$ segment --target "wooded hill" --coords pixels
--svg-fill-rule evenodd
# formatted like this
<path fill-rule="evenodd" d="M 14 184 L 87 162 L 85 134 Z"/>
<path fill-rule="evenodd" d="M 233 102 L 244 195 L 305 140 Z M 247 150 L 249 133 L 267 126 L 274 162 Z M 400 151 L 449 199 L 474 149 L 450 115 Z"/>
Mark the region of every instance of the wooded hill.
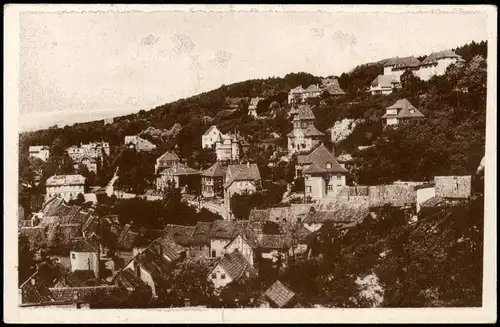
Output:
<path fill-rule="evenodd" d="M 338 77 L 340 85 L 347 94 L 337 99 L 324 94 L 313 102 L 317 128 L 325 133 L 325 142 L 330 146 L 328 129 L 338 120 L 344 118 L 365 119 L 347 139 L 336 145 L 336 154 L 351 153 L 357 161 L 357 168 L 352 173 L 352 178 L 361 184 L 371 184 L 400 179 L 413 180 L 427 179 L 440 174 L 472 174 L 484 154 L 486 106 L 486 41 L 478 43 L 472 42 L 454 50 L 466 60 L 465 67 L 451 66 L 446 74 L 424 82 L 413 76 L 406 74 L 402 79 L 403 89 L 390 95 L 372 96 L 365 91 L 373 79 L 383 71 L 383 60 L 378 63 L 358 66 L 353 70 Z M 307 86 L 321 83 L 321 77 L 302 72 L 284 76 L 250 80 L 220 87 L 214 90 L 157 107 L 150 110 L 115 118 L 113 123 L 105 125 L 103 121 L 88 122 L 20 134 L 20 161 L 24 167 L 29 164 L 26 158 L 29 145 L 50 145 L 53 157 L 63 156 L 65 147 L 83 142 L 104 140 L 110 142 L 112 154 L 107 163 L 109 167 L 98 180 L 101 185 L 110 177 L 123 147 L 124 136 L 139 134 L 157 145 L 157 150 L 145 159 L 149 162 L 167 150 L 173 149 L 197 169 L 207 165 L 198 158 L 203 156 L 201 149 L 201 136 L 209 126 L 216 124 L 224 132 L 238 130 L 251 144 L 270 137 L 273 132 L 280 134 L 277 145 L 286 146 L 286 134 L 293 128 L 285 115 L 290 107 L 287 103 L 287 92 L 298 85 Z M 381 117 L 387 106 L 392 105 L 398 98 L 406 98 L 427 117 L 413 125 L 395 131 L 383 132 Z M 247 115 L 248 104 L 245 99 L 240 109 L 230 109 L 227 98 L 245 98 L 258 96 L 265 98 L 258 105 L 257 112 L 265 119 L 255 119 Z M 363 152 L 356 151 L 357 145 L 376 145 Z M 160 130 L 156 134 L 150 130 Z"/>

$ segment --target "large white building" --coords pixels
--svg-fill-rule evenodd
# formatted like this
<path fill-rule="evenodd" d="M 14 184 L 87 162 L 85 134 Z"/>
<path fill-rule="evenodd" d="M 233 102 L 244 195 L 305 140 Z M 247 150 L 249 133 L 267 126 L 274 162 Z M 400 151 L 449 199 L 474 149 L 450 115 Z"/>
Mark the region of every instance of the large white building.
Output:
<path fill-rule="evenodd" d="M 224 134 L 213 124 L 202 136 L 202 148 L 210 148 L 214 149 L 216 156 L 218 161 L 224 161 L 239 160 L 243 147 L 247 145 L 243 138 L 237 133 L 233 134 Z"/>
<path fill-rule="evenodd" d="M 68 154 L 74 162 L 75 168 L 80 164 L 84 165 L 92 172 L 97 173 L 97 162 L 102 160 L 104 154 L 110 156 L 110 146 L 108 142 L 93 142 L 86 144 L 80 144 L 80 146 L 72 146 L 67 149 Z"/>
<path fill-rule="evenodd" d="M 46 200 L 56 196 L 60 197 L 66 201 L 72 200 L 77 198 L 78 194 L 85 194 L 85 179 L 82 175 L 76 174 L 74 175 L 55 175 L 48 178 L 46 182 Z"/>
<path fill-rule="evenodd" d="M 41 146 L 30 146 L 29 149 L 29 156 L 33 158 L 38 158 L 44 161 L 47 161 L 50 155 L 50 151 L 49 146 L 43 145 Z"/>

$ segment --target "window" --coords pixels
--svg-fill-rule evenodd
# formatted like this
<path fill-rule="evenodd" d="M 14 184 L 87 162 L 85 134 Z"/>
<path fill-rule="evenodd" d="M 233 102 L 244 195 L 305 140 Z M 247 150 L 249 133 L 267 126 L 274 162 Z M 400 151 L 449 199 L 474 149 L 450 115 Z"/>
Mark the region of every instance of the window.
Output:
<path fill-rule="evenodd" d="M 331 162 L 327 162 L 326 166 L 327 168 L 331 168 L 332 166 Z"/>
<path fill-rule="evenodd" d="M 221 279 L 225 279 L 225 277 L 226 277 L 224 273 L 221 274 Z"/>
<path fill-rule="evenodd" d="M 213 249 L 211 253 L 212 255 L 210 256 L 215 257 L 216 257 L 216 251 L 214 250 Z"/>
<path fill-rule="evenodd" d="M 310 186 L 306 186 L 306 192 L 310 193 L 312 191 L 312 187 Z"/>
<path fill-rule="evenodd" d="M 329 191 L 327 192 L 332 192 L 333 190 L 333 185 L 328 185 L 327 190 Z"/>
<path fill-rule="evenodd" d="M 216 273 L 212 273 L 211 276 L 212 279 L 216 279 Z"/>
<path fill-rule="evenodd" d="M 76 259 L 76 257 L 75 253 L 72 253 L 71 255 L 72 259 Z"/>

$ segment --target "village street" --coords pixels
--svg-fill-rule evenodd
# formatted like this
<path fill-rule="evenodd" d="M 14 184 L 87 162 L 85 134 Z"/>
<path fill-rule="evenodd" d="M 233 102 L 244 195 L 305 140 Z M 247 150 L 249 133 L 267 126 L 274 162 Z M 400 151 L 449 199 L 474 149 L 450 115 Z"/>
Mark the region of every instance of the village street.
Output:
<path fill-rule="evenodd" d="M 224 218 L 225 220 L 227 216 L 227 210 L 224 208 L 222 200 L 209 200 L 203 199 L 202 198 L 200 202 L 197 197 L 190 195 L 184 194 L 183 196 L 183 200 L 184 200 L 190 205 L 197 208 L 204 208 L 211 212 L 218 214 Z"/>

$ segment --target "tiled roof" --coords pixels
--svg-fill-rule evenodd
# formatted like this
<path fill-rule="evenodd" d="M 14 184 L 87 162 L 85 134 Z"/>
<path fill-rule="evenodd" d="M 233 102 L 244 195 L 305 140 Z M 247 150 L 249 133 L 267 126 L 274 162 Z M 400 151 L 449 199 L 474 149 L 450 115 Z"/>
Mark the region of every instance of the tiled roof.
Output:
<path fill-rule="evenodd" d="M 202 172 L 202 176 L 209 177 L 224 177 L 226 172 L 226 169 L 221 162 L 218 161 L 215 163 L 209 168 Z"/>
<path fill-rule="evenodd" d="M 39 275 L 37 271 L 26 281 L 20 286 L 21 292 L 21 303 L 40 303 L 53 301 L 53 299 L 48 286 L 43 279 Z"/>
<path fill-rule="evenodd" d="M 472 192 L 471 176 L 434 176 L 435 186 L 435 194 L 439 197 L 446 198 L 465 199 L 470 197 Z"/>
<path fill-rule="evenodd" d="M 131 231 L 131 227 L 130 224 L 126 224 L 122 230 L 119 236 L 117 241 L 117 245 L 122 249 L 132 249 L 137 238 L 138 238 L 139 234 L 135 232 Z"/>
<path fill-rule="evenodd" d="M 138 264 L 144 269 L 150 273 L 153 279 L 154 285 L 161 285 L 165 280 L 171 270 L 169 261 L 168 261 L 163 257 L 158 255 L 150 249 L 148 249 L 135 256 L 133 260 Z"/>
<path fill-rule="evenodd" d="M 132 269 L 131 268 L 127 268 L 117 273 L 115 280 L 116 280 L 118 284 L 127 289 L 132 289 L 149 287 L 143 280 L 136 276 L 136 275 Z"/>
<path fill-rule="evenodd" d="M 172 174 L 175 176 L 184 175 L 188 175 L 199 174 L 200 172 L 184 164 L 180 163 L 179 163 L 168 169 L 172 172 Z"/>
<path fill-rule="evenodd" d="M 71 251 L 76 252 L 97 252 L 98 248 L 98 245 L 87 239 L 81 238 L 79 239 L 73 239 L 71 250 Z"/>
<path fill-rule="evenodd" d="M 51 186 L 72 185 L 83 185 L 85 182 L 85 177 L 79 174 L 75 174 L 71 175 L 56 175 L 52 176 L 47 179 L 46 184 L 47 186 Z"/>
<path fill-rule="evenodd" d="M 283 284 L 278 279 L 274 284 L 265 291 L 265 296 L 280 308 L 285 306 L 286 304 L 290 302 L 295 295 L 296 294 L 289 289 Z"/>
<path fill-rule="evenodd" d="M 397 115 L 390 115 L 386 113 L 381 117 L 384 118 L 394 117 L 401 118 L 420 118 L 424 117 L 424 115 L 406 99 L 401 99 L 397 101 L 396 102 L 396 103 L 386 109 L 397 109 L 398 111 Z"/>
<path fill-rule="evenodd" d="M 176 225 L 170 224 L 165 226 L 165 235 L 166 235 L 173 238 L 178 244 L 188 246 L 192 240 L 192 238 L 196 228 L 196 226 L 192 226 Z"/>
<path fill-rule="evenodd" d="M 436 63 L 438 59 L 452 58 L 456 58 L 460 60 L 463 60 L 461 56 L 458 55 L 451 50 L 445 50 L 441 51 L 435 52 L 432 53 L 424 59 L 421 63 L 421 65 L 424 65 Z"/>
<path fill-rule="evenodd" d="M 65 284 L 68 286 L 72 286 L 72 287 L 85 285 L 84 284 L 85 282 L 89 280 L 95 279 L 95 275 L 93 270 L 75 270 L 75 271 L 67 273 L 65 276 Z"/>
<path fill-rule="evenodd" d="M 340 88 L 339 81 L 335 78 L 330 78 L 328 79 L 323 79 L 322 82 L 323 87 L 323 91 L 326 91 L 332 95 L 342 95 L 346 93 Z"/>
<path fill-rule="evenodd" d="M 182 252 L 186 251 L 186 248 L 176 243 L 172 237 L 167 236 L 163 236 L 153 241 L 148 248 L 152 251 L 156 251 L 161 250 L 161 253 L 166 256 L 172 261 L 178 260 L 181 256 Z"/>
<path fill-rule="evenodd" d="M 347 173 L 347 170 L 340 165 L 337 161 L 334 155 L 328 150 L 324 144 L 322 144 L 319 146 L 308 155 L 298 157 L 298 163 L 303 165 L 306 164 L 315 164 L 314 166 L 312 165 L 304 170 L 304 173 L 307 173 L 309 168 L 311 173 L 314 172 L 342 173 Z M 328 167 L 328 163 L 331 163 L 330 167 Z"/>
<path fill-rule="evenodd" d="M 50 199 L 42 205 L 41 213 L 42 212 L 44 216 L 52 216 L 56 213 L 60 206 L 61 206 L 65 203 L 63 199 L 59 197 L 53 197 Z"/>
<path fill-rule="evenodd" d="M 119 287 L 116 285 L 101 285 L 99 286 L 93 286 L 73 287 L 51 288 L 50 289 L 51 294 L 52 298 L 56 301 L 73 302 L 75 293 L 78 294 L 79 300 L 84 301 L 91 295 L 101 290 L 110 291 L 117 289 Z"/>
<path fill-rule="evenodd" d="M 238 280 L 240 277 L 244 276 L 244 272 L 248 272 L 251 276 L 255 276 L 255 272 L 251 265 L 241 253 L 237 250 L 223 256 L 218 263 L 218 264 L 231 278 L 234 281 Z"/>
<path fill-rule="evenodd" d="M 399 81 L 395 76 L 391 75 L 379 75 L 372 81 L 371 85 L 374 86 L 379 86 L 383 88 L 392 88 L 393 86 L 393 84 L 395 84 L 399 83 Z"/>
<path fill-rule="evenodd" d="M 232 234 L 232 236 L 233 238 L 237 236 L 238 234 L 243 233 L 244 233 L 248 225 L 248 220 L 236 220 Z"/>
<path fill-rule="evenodd" d="M 303 132 L 305 137 L 314 136 L 323 136 L 324 134 L 317 129 L 314 125 L 311 125 L 307 127 Z"/>
<path fill-rule="evenodd" d="M 49 147 L 45 145 L 40 145 L 42 146 L 29 146 L 29 152 L 38 152 L 45 149 L 49 149 Z"/>
<path fill-rule="evenodd" d="M 305 92 L 320 92 L 322 91 L 317 85 L 313 84 L 309 85 L 304 91 Z"/>
<path fill-rule="evenodd" d="M 420 61 L 416 58 L 413 56 L 409 56 L 411 57 L 395 58 L 389 59 L 384 65 L 384 67 L 393 66 L 394 66 L 394 68 L 417 67 L 420 65 Z"/>
<path fill-rule="evenodd" d="M 210 243 L 209 239 L 209 235 L 213 225 L 213 222 L 198 222 L 192 237 L 191 244 L 196 245 L 202 245 L 204 244 L 209 245 Z"/>
<path fill-rule="evenodd" d="M 275 235 L 263 234 L 258 236 L 258 244 L 260 248 L 269 249 L 286 249 L 290 247 L 291 245 L 291 237 L 287 235 Z"/>
<path fill-rule="evenodd" d="M 214 239 L 229 239 L 233 238 L 233 234 L 235 229 L 236 223 L 235 221 L 223 220 L 215 220 L 209 234 L 209 238 Z"/>
<path fill-rule="evenodd" d="M 179 160 L 179 156 L 178 158 L 177 154 L 167 151 L 157 159 L 157 162 L 172 161 L 177 161 Z"/>
<path fill-rule="evenodd" d="M 213 129 L 217 129 L 218 128 L 214 125 L 213 125 L 208 129 L 207 130 L 203 135 L 209 135 L 209 134 Z"/>
<path fill-rule="evenodd" d="M 351 222 L 360 219 L 358 212 L 350 211 L 345 208 L 345 210 L 331 211 L 318 211 L 309 213 L 305 218 L 304 223 L 323 223 L 327 221 L 339 222 L 344 223 Z M 368 214 L 368 211 L 361 214 Z"/>
<path fill-rule="evenodd" d="M 435 196 L 433 197 L 428 199 L 420 204 L 421 207 L 433 207 L 441 205 L 443 203 L 443 199 L 439 197 Z"/>
<path fill-rule="evenodd" d="M 251 181 L 260 181 L 261 179 L 260 172 L 257 164 L 251 163 L 253 164 L 248 164 L 230 165 L 227 167 L 226 176 L 226 180 L 224 184 L 225 188 L 229 187 L 234 181 L 250 180 Z"/>
<path fill-rule="evenodd" d="M 289 91 L 291 93 L 300 93 L 304 92 L 304 90 L 302 86 L 300 85 L 294 88 Z"/>
<path fill-rule="evenodd" d="M 314 120 L 315 118 L 314 114 L 310 106 L 308 105 L 299 105 L 297 111 L 297 113 L 294 119 L 305 120 Z"/>

